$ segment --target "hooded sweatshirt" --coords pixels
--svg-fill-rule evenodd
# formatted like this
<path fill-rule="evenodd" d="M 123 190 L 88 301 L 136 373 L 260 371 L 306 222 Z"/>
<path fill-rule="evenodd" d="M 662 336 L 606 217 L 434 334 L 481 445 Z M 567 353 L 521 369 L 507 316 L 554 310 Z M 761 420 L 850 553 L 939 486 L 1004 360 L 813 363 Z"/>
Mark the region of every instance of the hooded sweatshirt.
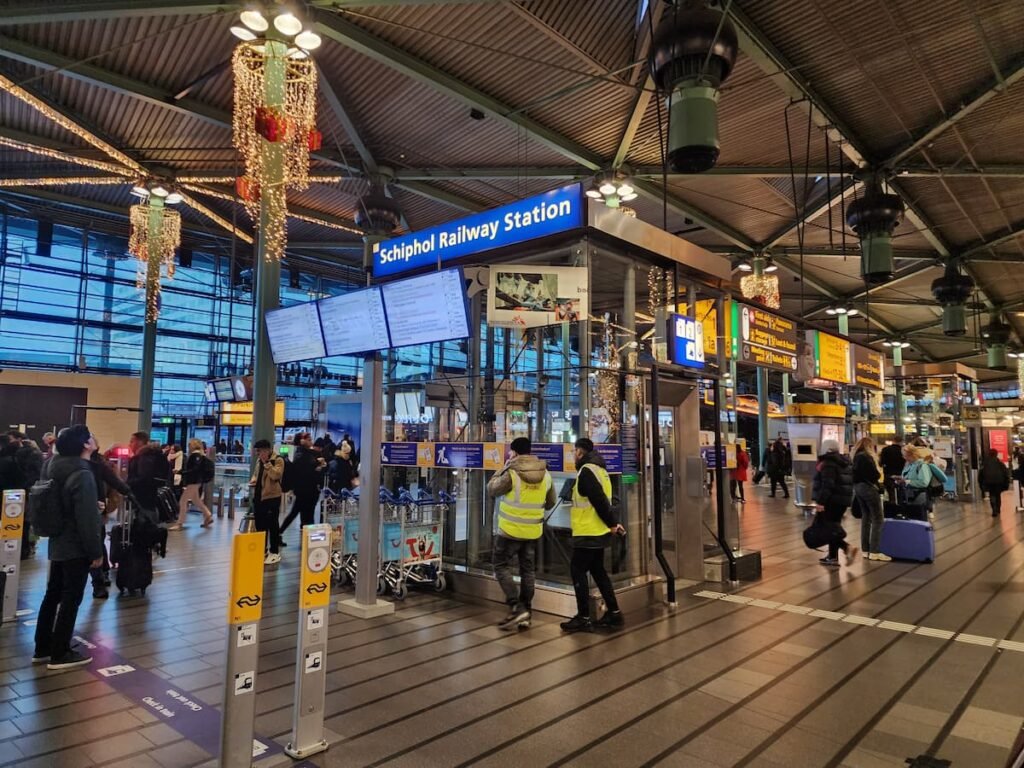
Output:
<path fill-rule="evenodd" d="M 497 497 L 503 496 L 511 492 L 513 485 L 510 472 L 515 471 L 524 483 L 534 484 L 542 482 L 547 471 L 546 464 L 542 459 L 532 455 L 519 455 L 514 458 L 500 471 L 492 477 L 487 486 L 488 496 Z M 545 502 L 545 509 L 552 509 L 557 503 L 556 495 L 553 484 L 548 490 Z"/>

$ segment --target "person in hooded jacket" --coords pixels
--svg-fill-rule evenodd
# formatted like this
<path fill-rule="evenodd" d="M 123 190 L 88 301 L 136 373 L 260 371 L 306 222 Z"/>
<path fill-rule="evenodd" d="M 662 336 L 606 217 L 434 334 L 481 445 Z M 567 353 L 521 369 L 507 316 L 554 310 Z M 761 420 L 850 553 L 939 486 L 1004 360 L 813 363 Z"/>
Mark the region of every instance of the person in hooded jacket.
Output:
<path fill-rule="evenodd" d="M 159 487 L 167 485 L 170 474 L 170 464 L 162 449 L 157 445 L 151 445 L 149 433 L 141 431 L 132 434 L 129 444 L 131 454 L 127 474 L 127 483 L 141 507 L 151 513 L 157 509 L 157 491 Z"/>
<path fill-rule="evenodd" d="M 101 567 L 104 549 L 101 522 L 97 506 L 98 495 L 94 476 L 88 459 L 97 445 L 86 425 L 75 425 L 61 432 L 56 443 L 57 455 L 47 463 L 43 470 L 42 480 L 53 480 L 59 498 L 65 525 L 59 534 L 49 538 L 48 552 L 50 567 L 46 591 L 37 615 L 33 664 L 47 663 L 50 670 L 65 670 L 89 664 L 92 659 L 72 648 L 71 643 L 75 623 L 91 567 Z"/>
<path fill-rule="evenodd" d="M 905 490 L 907 503 L 919 506 L 923 509 L 929 519 L 934 519 L 934 501 L 929 492 L 929 487 L 933 480 L 940 484 L 944 485 L 946 481 L 946 474 L 934 464 L 934 455 L 921 438 L 916 438 L 904 448 L 904 456 L 907 462 L 902 474 L 902 480 L 905 486 Z"/>
<path fill-rule="evenodd" d="M 990 449 L 984 459 L 979 472 L 978 479 L 979 485 L 988 493 L 993 517 L 998 517 L 1001 512 L 1001 497 L 1004 492 L 1009 489 L 1012 482 L 1010 470 L 1000 459 L 998 451 L 994 449 Z"/>
<path fill-rule="evenodd" d="M 828 555 L 820 560 L 823 565 L 834 567 L 839 566 L 838 551 L 843 549 L 848 565 L 857 557 L 858 549 L 846 542 L 841 523 L 846 510 L 852 502 L 854 489 L 852 464 L 847 456 L 841 455 L 838 442 L 834 440 L 825 440 L 822 445 L 823 452 L 819 457 L 812 485 L 812 498 L 823 508 L 819 514 L 821 523 L 830 527 L 833 533 L 828 542 Z"/>
<path fill-rule="evenodd" d="M 528 626 L 531 618 L 531 605 L 535 589 L 536 543 L 543 533 L 544 512 L 553 508 L 557 502 L 552 479 L 543 460 L 530 454 L 532 447 L 528 438 L 520 437 L 511 442 L 510 457 L 503 468 L 490 479 L 487 488 L 489 497 L 501 497 L 497 516 L 498 530 L 494 547 L 494 574 L 503 591 L 510 611 L 500 624 L 501 629 L 509 630 L 522 626 Z M 520 585 L 517 590 L 512 573 L 512 559 L 519 560 Z"/>
<path fill-rule="evenodd" d="M 571 515 L 573 550 L 570 567 L 577 605 L 577 615 L 559 626 L 567 633 L 593 631 L 593 627 L 615 628 L 624 624 L 613 586 L 604 566 L 604 551 L 612 542 L 612 535 L 625 535 L 625 528 L 618 522 L 616 510 L 611 504 L 612 486 L 603 458 L 595 449 L 592 440 L 580 437 L 575 444 L 577 478 L 573 491 Z M 590 618 L 590 594 L 588 574 L 593 577 L 607 608 L 605 615 L 595 623 Z"/>

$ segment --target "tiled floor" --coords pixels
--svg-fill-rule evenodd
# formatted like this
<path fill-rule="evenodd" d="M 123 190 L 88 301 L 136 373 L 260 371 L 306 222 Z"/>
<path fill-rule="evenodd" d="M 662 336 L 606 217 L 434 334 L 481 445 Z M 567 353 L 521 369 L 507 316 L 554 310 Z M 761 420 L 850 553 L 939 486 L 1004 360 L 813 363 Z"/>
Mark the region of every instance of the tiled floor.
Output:
<path fill-rule="evenodd" d="M 804 518 L 760 489 L 750 489 L 742 523 L 744 545 L 764 552 L 763 579 L 735 590 L 711 583 L 685 591 L 675 612 L 659 607 L 628 616 L 628 627 L 615 634 L 562 636 L 553 617 L 542 617 L 529 632 L 510 636 L 495 629 L 501 610 L 428 593 L 413 594 L 394 615 L 369 622 L 332 614 L 327 671 L 326 723 L 333 747 L 306 764 L 317 766 L 665 765 L 670 766 L 903 766 L 905 758 L 926 753 L 952 761 L 954 768 L 1001 768 L 1024 717 L 1024 651 L 959 641 L 948 633 L 1024 642 L 1024 518 L 1008 510 L 994 522 L 980 505 L 940 504 L 936 530 L 938 557 L 934 564 L 856 562 L 837 571 L 823 569 L 798 538 Z M 33 615 L 0 629 L 0 765 L 135 768 L 213 765 L 202 735 L 184 720 L 167 717 L 169 690 L 201 707 L 200 724 L 215 725 L 222 694 L 228 542 L 233 526 L 224 520 L 209 532 L 194 523 L 174 538 L 147 598 L 83 602 L 77 633 L 85 640 L 120 655 L 136 672 L 105 679 L 95 667 L 57 675 L 29 665 Z M 291 727 L 296 623 L 295 530 L 282 568 L 266 575 L 256 733 L 268 746 L 287 742 Z M 29 564 L 23 586 L 23 604 L 36 608 L 45 572 L 42 562 Z M 695 597 L 700 590 L 733 592 L 757 603 Z M 274 746 L 259 766 L 292 764 Z M 146 671 L 152 693 L 124 683 Z M 898 624 L 938 630 L 930 634 L 900 630 Z M 853 539 L 859 524 L 847 522 Z"/>

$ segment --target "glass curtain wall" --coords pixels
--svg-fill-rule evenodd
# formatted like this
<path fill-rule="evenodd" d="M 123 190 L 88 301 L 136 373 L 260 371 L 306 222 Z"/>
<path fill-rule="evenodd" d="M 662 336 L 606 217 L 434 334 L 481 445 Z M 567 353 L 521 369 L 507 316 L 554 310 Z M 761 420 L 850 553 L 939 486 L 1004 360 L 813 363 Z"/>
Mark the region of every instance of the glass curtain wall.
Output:
<path fill-rule="evenodd" d="M 137 285 L 137 260 L 128 253 L 127 238 L 59 225 L 50 225 L 0 212 L 0 367 L 27 367 L 86 373 L 139 375 L 145 295 Z M 240 374 L 251 370 L 254 323 L 250 272 L 236 268 L 233 276 L 229 254 L 192 251 L 189 266 L 177 266 L 173 280 L 163 280 L 157 342 L 154 418 L 173 416 L 191 418 L 214 414 L 214 408 L 203 400 L 203 381 L 213 376 Z M 323 395 L 355 388 L 362 361 L 356 358 L 338 357 L 280 368 L 278 396 L 286 400 L 286 419 L 309 424 Z M 291 274 L 284 269 L 281 288 L 281 306 L 342 293 L 362 286 L 306 272 Z"/>

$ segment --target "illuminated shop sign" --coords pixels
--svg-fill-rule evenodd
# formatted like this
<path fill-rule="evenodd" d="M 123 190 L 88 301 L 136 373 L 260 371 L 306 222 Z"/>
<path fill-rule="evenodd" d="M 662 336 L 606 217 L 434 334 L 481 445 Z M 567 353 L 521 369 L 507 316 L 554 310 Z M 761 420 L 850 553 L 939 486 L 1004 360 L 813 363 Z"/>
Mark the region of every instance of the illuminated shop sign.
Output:
<path fill-rule="evenodd" d="M 733 358 L 740 362 L 793 373 L 797 366 L 797 332 L 794 322 L 788 319 L 753 306 L 732 302 Z"/>
<path fill-rule="evenodd" d="M 584 223 L 584 200 L 580 183 L 566 187 L 400 237 L 374 244 L 373 273 L 375 278 L 393 277 L 412 270 L 439 265 L 483 251 L 499 248 L 582 227 Z"/>

